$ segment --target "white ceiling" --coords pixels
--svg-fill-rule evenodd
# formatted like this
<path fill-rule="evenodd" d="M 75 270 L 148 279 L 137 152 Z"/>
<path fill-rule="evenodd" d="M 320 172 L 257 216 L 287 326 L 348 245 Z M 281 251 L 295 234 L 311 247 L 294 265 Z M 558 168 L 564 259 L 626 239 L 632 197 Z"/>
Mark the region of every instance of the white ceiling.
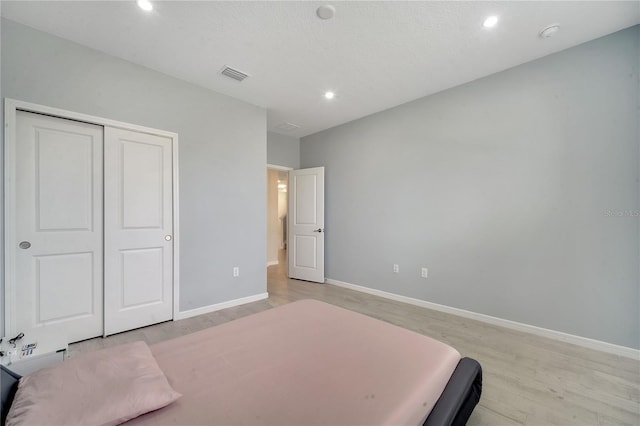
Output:
<path fill-rule="evenodd" d="M 153 12 L 143 12 L 134 1 L 1 1 L 2 16 L 210 89 L 267 108 L 269 130 L 298 137 L 317 132 L 532 60 L 640 23 L 640 1 L 534 1 L 530 2 L 510 1 L 496 2 L 474 1 L 373 1 L 301 1 L 281 2 L 155 1 Z M 252 75 L 241 84 L 218 74 L 225 64 Z M 315 13 L 317 6 L 333 3 L 337 12 L 332 20 L 320 20 Z M 562 26 L 554 38 L 542 39 L 537 34 L 543 27 L 556 22 Z M 491 14 L 500 15 L 499 25 L 490 30 L 482 27 L 483 20 Z M 301 129 L 284 133 L 275 127 L 284 122 L 296 123 Z M 335 90 L 336 98 L 330 101 L 322 98 L 326 90 Z"/>

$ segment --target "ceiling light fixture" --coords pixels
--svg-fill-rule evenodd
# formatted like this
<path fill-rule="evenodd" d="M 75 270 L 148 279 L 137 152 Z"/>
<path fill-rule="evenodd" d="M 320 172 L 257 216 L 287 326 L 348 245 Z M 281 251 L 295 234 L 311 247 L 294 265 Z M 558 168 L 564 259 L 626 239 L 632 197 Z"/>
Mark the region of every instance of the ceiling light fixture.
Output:
<path fill-rule="evenodd" d="M 486 18 L 484 22 L 483 21 L 483 26 L 486 28 L 491 28 L 495 27 L 499 19 L 498 16 L 493 15 Z"/>
<path fill-rule="evenodd" d="M 316 12 L 317 16 L 321 19 L 323 20 L 327 20 L 332 19 L 334 15 L 336 10 L 334 6 L 330 5 L 324 5 L 317 8 Z"/>
<path fill-rule="evenodd" d="M 140 8 L 146 11 L 150 11 L 154 8 L 153 7 L 152 3 L 148 0 L 138 0 L 137 3 Z"/>
<path fill-rule="evenodd" d="M 559 30 L 560 28 L 559 24 L 554 24 L 549 26 L 548 26 L 543 29 L 539 32 L 539 36 L 542 38 L 549 38 L 556 34 Z"/>
<path fill-rule="evenodd" d="M 326 91 L 324 95 L 325 98 L 330 100 L 334 98 L 335 97 L 335 93 L 331 91 Z"/>

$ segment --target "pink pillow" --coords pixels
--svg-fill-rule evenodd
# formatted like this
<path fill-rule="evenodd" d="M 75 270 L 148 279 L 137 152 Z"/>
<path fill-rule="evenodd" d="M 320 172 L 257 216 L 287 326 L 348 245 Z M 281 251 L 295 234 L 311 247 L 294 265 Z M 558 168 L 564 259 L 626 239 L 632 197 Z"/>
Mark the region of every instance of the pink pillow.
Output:
<path fill-rule="evenodd" d="M 6 426 L 23 425 L 115 425 L 170 404 L 181 396 L 172 389 L 146 344 L 140 341 L 85 354 L 79 356 L 21 378 L 13 403 L 10 408 L 6 421 Z"/>

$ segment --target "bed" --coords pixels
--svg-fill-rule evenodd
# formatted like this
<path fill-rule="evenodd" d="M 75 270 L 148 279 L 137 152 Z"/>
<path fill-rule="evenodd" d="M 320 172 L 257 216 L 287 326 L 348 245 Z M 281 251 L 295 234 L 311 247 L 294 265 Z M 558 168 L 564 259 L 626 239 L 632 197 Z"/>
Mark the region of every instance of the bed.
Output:
<path fill-rule="evenodd" d="M 461 357 L 456 350 L 441 342 L 399 327 L 319 301 L 301 300 L 198 332 L 159 343 L 145 349 L 154 360 L 164 379 L 177 395 L 165 406 L 129 420 L 127 425 L 312 425 L 464 425 L 481 397 L 482 371 L 478 361 Z M 2 373 L 3 421 L 19 382 L 4 367 Z M 115 361 L 128 359 L 124 348 L 117 352 L 106 353 L 109 369 Z M 38 378 L 40 371 L 20 381 L 20 390 Z M 77 358 L 58 364 L 68 369 Z M 80 375 L 74 371 L 64 373 L 66 377 Z M 82 392 L 72 399 L 76 406 Z M 119 370 L 136 370 L 119 366 Z M 37 382 L 36 390 L 44 386 Z M 31 406 L 44 407 L 39 402 Z"/>

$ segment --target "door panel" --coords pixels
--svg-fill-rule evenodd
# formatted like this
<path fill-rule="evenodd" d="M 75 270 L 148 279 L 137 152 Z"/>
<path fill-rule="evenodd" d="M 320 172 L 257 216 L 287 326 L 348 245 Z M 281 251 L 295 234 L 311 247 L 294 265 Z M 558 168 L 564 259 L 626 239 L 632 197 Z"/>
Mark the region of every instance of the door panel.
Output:
<path fill-rule="evenodd" d="M 172 198 L 172 142 L 170 138 L 105 127 L 105 163 L 110 165 L 105 171 L 105 204 L 107 208 L 105 214 L 105 335 L 111 334 L 171 319 L 173 315 L 173 304 L 172 291 L 173 281 Z"/>
<path fill-rule="evenodd" d="M 324 167 L 314 168 L 290 171 L 289 176 L 289 260 L 289 277 L 304 280 L 324 283 Z"/>
<path fill-rule="evenodd" d="M 93 177 L 93 144 L 88 140 L 86 135 L 74 134 L 40 127 L 35 129 L 35 154 L 37 163 L 36 174 L 37 217 L 39 230 L 83 230 L 92 231 L 93 191 L 92 181 Z"/>
<path fill-rule="evenodd" d="M 156 284 L 162 282 L 163 260 L 163 247 L 155 248 L 128 250 L 121 250 L 123 274 L 122 288 L 123 294 L 123 309 L 135 308 L 144 305 L 160 303 L 164 300 L 163 287 Z"/>
<path fill-rule="evenodd" d="M 54 321 L 80 319 L 94 314 L 94 287 L 86 284 L 93 282 L 93 252 L 60 255 L 38 256 L 34 257 L 36 262 L 36 298 L 37 302 L 36 315 L 36 325 L 43 325 Z M 65 298 L 65 303 L 59 303 L 59 294 L 70 296 Z"/>
<path fill-rule="evenodd" d="M 310 174 L 308 175 L 299 175 L 294 177 L 295 181 L 295 200 L 295 224 L 300 225 L 309 225 L 313 226 L 318 222 L 317 213 L 317 174 Z"/>
<path fill-rule="evenodd" d="M 130 140 L 121 140 L 123 197 L 121 207 L 123 211 L 123 227 L 128 229 L 143 228 L 154 228 L 163 229 L 163 189 L 165 185 L 165 174 L 163 158 L 163 146 L 153 145 Z"/>
<path fill-rule="evenodd" d="M 102 195 L 102 165 L 103 127 L 47 116 L 19 111 L 16 115 L 16 183 L 16 246 L 23 242 L 22 248 L 18 248 L 15 255 L 16 281 L 15 285 L 16 315 L 15 330 L 6 330 L 11 334 L 36 328 L 47 328 L 48 333 L 61 336 L 69 342 L 77 341 L 101 335 L 103 330 L 102 265 L 103 244 L 102 235 L 103 212 Z"/>
<path fill-rule="evenodd" d="M 294 239 L 294 245 L 293 249 L 296 254 L 294 257 L 294 268 L 303 268 L 316 269 L 317 265 L 316 260 L 317 255 L 316 251 L 317 243 L 317 236 L 296 235 Z"/>

